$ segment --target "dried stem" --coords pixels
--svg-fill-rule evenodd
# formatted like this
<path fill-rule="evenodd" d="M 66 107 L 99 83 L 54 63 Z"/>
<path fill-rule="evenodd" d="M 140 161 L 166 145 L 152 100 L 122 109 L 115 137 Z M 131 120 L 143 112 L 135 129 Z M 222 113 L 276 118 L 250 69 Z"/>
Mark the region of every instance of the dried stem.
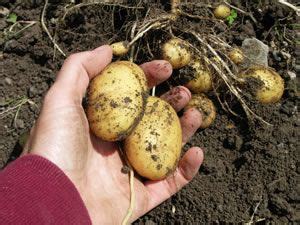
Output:
<path fill-rule="evenodd" d="M 128 165 L 130 170 L 129 172 L 129 176 L 130 192 L 131 196 L 130 197 L 130 204 L 126 215 L 122 222 L 122 225 L 127 225 L 129 221 L 131 216 L 132 216 L 135 205 L 135 199 L 134 182 L 134 172 L 132 168 L 130 166 L 128 162 L 127 165 Z"/>
<path fill-rule="evenodd" d="M 132 62 L 134 61 L 134 57 L 135 45 L 133 44 L 130 49 L 130 61 Z M 133 26 L 132 26 L 130 38 L 132 38 L 130 39 L 134 38 L 135 31 L 137 26 L 137 22 L 134 22 Z"/>
<path fill-rule="evenodd" d="M 218 21 L 220 21 L 214 18 L 205 17 L 197 15 L 190 14 L 181 10 L 180 12 L 180 16 L 181 15 L 194 19 L 205 20 Z"/>
<path fill-rule="evenodd" d="M 123 220 L 121 224 L 123 225 L 127 225 L 133 213 L 135 205 L 135 198 L 134 181 L 134 171 L 129 162 L 126 156 L 123 152 L 120 145 L 119 146 L 119 152 L 122 157 L 126 163 L 126 164 L 129 169 L 129 176 L 130 194 L 130 203 L 129 207 L 127 211 L 127 213 Z"/>
<path fill-rule="evenodd" d="M 10 39 L 16 36 L 17 36 L 24 31 L 29 28 L 36 24 L 39 21 L 18 21 L 12 25 L 9 29 L 9 32 L 12 34 L 8 34 L 8 39 Z M 20 24 L 23 24 L 21 23 L 27 24 L 27 25 L 14 33 L 13 32 L 14 27 Z"/>
<path fill-rule="evenodd" d="M 278 0 L 278 2 L 289 7 L 295 11 L 298 17 L 299 15 L 300 17 L 300 8 L 296 6 L 294 6 L 294 5 L 290 3 L 285 0 Z"/>
<path fill-rule="evenodd" d="M 42 13 L 41 18 L 41 23 L 42 27 L 47 34 L 50 39 L 54 45 L 55 48 L 65 57 L 66 57 L 66 55 L 63 51 L 55 41 L 51 34 L 50 33 L 46 25 L 45 24 L 45 15 L 48 3 L 48 0 L 45 0 L 45 2 Z"/>
<path fill-rule="evenodd" d="M 271 125 L 271 124 L 267 122 L 262 118 L 253 112 L 248 106 L 243 99 L 239 93 L 239 90 L 233 85 L 231 80 L 228 78 L 226 74 L 222 72 L 218 66 L 210 61 L 205 55 L 204 57 L 203 57 L 206 62 L 207 63 L 212 65 L 216 71 L 221 77 L 224 82 L 228 88 L 237 98 L 241 104 L 248 118 L 252 118 L 253 117 L 257 119 L 267 125 Z M 234 75 L 227 65 L 226 64 L 220 57 L 210 44 L 203 40 L 198 33 L 191 31 L 185 31 L 193 35 L 201 44 L 206 46 L 209 51 L 222 63 L 222 65 L 231 76 L 234 77 Z M 200 51 L 198 49 L 191 45 L 192 48 L 200 55 L 202 55 Z M 243 81 L 241 80 L 237 80 L 241 82 Z"/>
<path fill-rule="evenodd" d="M 170 21 L 173 20 L 174 20 L 174 16 L 169 14 L 167 15 L 166 15 L 154 20 L 150 20 L 142 27 L 139 30 L 135 37 L 129 42 L 128 47 L 129 47 L 142 37 L 149 31 L 153 29 L 159 29 L 164 27 L 168 25 L 169 25 Z"/>
<path fill-rule="evenodd" d="M 217 59 L 225 69 L 231 77 L 235 80 L 239 82 L 242 82 L 243 80 L 238 78 L 234 75 L 230 69 L 227 64 L 219 55 L 210 44 L 206 42 L 201 38 L 199 34 L 193 31 L 187 31 L 196 37 L 198 41 L 199 41 L 206 46 Z M 225 76 L 224 78 L 228 81 L 228 78 Z"/>
<path fill-rule="evenodd" d="M 254 209 L 254 211 L 251 217 L 249 222 L 245 223 L 245 225 L 250 225 L 256 222 L 252 220 L 254 220 L 254 217 L 258 209 L 258 208 L 261 203 L 262 199 L 260 199 L 260 200 L 256 205 Z"/>

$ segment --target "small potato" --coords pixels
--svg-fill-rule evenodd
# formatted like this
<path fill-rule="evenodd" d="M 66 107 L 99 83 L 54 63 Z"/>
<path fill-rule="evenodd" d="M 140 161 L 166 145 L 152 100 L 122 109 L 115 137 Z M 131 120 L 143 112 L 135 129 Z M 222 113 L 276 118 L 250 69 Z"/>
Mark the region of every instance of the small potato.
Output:
<path fill-rule="evenodd" d="M 218 6 L 217 6 L 214 11 L 214 16 L 219 19 L 226 19 L 227 17 L 231 15 L 231 10 L 227 5 L 222 4 Z"/>
<path fill-rule="evenodd" d="M 270 103 L 274 103 L 280 100 L 283 94 L 284 90 L 284 81 L 279 74 L 270 68 L 265 67 L 261 66 L 254 66 L 245 71 L 242 75 L 242 77 L 247 78 L 254 78 L 258 79 L 263 83 L 258 87 L 254 87 L 256 92 L 255 96 L 258 101 L 265 104 Z"/>
<path fill-rule="evenodd" d="M 228 57 L 236 64 L 238 65 L 239 64 L 243 63 L 245 59 L 245 57 L 242 51 L 238 48 L 236 48 L 232 49 L 228 54 Z"/>
<path fill-rule="evenodd" d="M 129 50 L 127 41 L 120 41 L 122 42 L 117 42 L 110 45 L 112 49 L 113 53 L 113 55 L 117 56 L 121 56 L 127 54 Z"/>
<path fill-rule="evenodd" d="M 165 60 L 169 61 L 173 68 L 176 69 L 180 68 L 186 65 L 190 62 L 191 58 L 191 54 L 189 48 L 188 42 L 178 38 L 174 38 L 169 40 L 162 46 L 162 55 Z"/>
<path fill-rule="evenodd" d="M 97 76 L 91 81 L 88 93 L 88 99 L 87 116 L 91 129 L 96 136 L 106 141 L 115 141 L 124 139 L 133 129 L 137 124 L 141 118 L 145 107 L 147 92 L 147 86 L 145 74 L 139 66 L 129 61 L 118 61 L 110 64 Z"/>
<path fill-rule="evenodd" d="M 147 100 L 145 112 L 141 121 L 129 136 L 125 139 L 124 148 L 125 152 L 130 164 L 136 171 L 139 175 L 152 180 L 159 180 L 164 178 L 174 171 L 179 160 L 182 146 L 182 134 L 180 122 L 178 117 L 171 105 L 159 98 L 150 96 Z"/>
<path fill-rule="evenodd" d="M 194 70 L 194 74 L 193 75 L 194 79 L 193 79 L 186 84 L 185 86 L 194 93 L 198 93 L 207 92 L 211 90 L 212 88 L 212 75 L 209 69 L 203 64 L 202 64 L 200 60 L 196 60 L 198 61 L 192 61 L 189 65 Z"/>
<path fill-rule="evenodd" d="M 212 101 L 204 94 L 198 94 L 196 95 L 192 95 L 192 99 L 189 102 L 185 109 L 186 110 L 190 108 L 195 108 L 201 112 L 202 116 L 202 123 L 200 127 L 201 128 L 203 129 L 208 127 L 214 122 L 216 115 L 216 110 L 214 105 Z"/>

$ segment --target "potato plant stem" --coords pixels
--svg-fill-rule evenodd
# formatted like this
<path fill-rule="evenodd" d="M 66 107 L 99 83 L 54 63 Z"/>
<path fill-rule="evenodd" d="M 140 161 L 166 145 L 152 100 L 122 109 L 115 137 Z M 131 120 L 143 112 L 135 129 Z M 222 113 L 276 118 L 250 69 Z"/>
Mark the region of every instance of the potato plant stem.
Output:
<path fill-rule="evenodd" d="M 152 89 L 152 96 L 155 96 L 156 88 L 156 87 L 155 85 Z"/>

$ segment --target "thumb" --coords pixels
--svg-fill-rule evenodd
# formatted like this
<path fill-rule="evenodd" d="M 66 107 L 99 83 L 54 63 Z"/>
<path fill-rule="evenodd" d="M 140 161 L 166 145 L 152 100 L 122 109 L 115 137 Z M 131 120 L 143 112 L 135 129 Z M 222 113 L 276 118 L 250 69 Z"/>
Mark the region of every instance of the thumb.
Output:
<path fill-rule="evenodd" d="M 111 62 L 112 58 L 112 50 L 108 45 L 104 45 L 91 51 L 87 51 L 73 54 L 68 57 L 65 61 L 61 69 L 58 74 L 55 82 L 46 95 L 46 99 L 56 99 L 56 104 L 58 100 L 63 103 L 81 103 L 83 97 L 85 93 L 88 86 L 90 80 L 98 74 Z"/>

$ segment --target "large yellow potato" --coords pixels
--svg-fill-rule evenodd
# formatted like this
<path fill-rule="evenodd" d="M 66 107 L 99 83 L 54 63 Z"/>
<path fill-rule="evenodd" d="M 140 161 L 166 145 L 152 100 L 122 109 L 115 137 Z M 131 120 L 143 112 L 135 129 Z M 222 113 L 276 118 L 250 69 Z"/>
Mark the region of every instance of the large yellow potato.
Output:
<path fill-rule="evenodd" d="M 97 76 L 91 81 L 88 93 L 88 100 L 87 115 L 90 127 L 94 134 L 104 140 L 110 141 L 123 140 L 133 129 L 141 118 L 144 110 L 147 93 L 147 84 L 145 75 L 142 69 L 136 64 L 126 61 L 118 61 L 110 64 Z"/>
<path fill-rule="evenodd" d="M 179 119 L 175 111 L 167 102 L 156 97 L 150 97 L 147 100 L 145 112 L 141 121 L 129 136 L 125 139 L 124 148 L 127 157 L 130 164 L 136 171 L 140 175 L 152 180 L 159 180 L 164 178 L 174 171 L 180 156 L 182 144 L 182 133 Z"/>
<path fill-rule="evenodd" d="M 193 68 L 194 74 L 193 73 L 194 78 L 185 85 L 186 87 L 194 93 L 198 93 L 207 92 L 211 90 L 212 88 L 212 76 L 210 70 L 199 60 L 198 60 L 190 63 L 189 65 Z"/>
<path fill-rule="evenodd" d="M 192 95 L 192 99 L 190 100 L 188 104 L 184 109 L 186 110 L 190 108 L 195 108 L 201 112 L 202 116 L 202 123 L 200 127 L 201 128 L 203 129 L 209 127 L 214 121 L 216 117 L 216 110 L 214 105 L 212 101 L 204 94 L 194 94 L 196 95 Z"/>
<path fill-rule="evenodd" d="M 191 53 L 189 49 L 189 45 L 188 42 L 178 38 L 173 38 L 169 40 L 162 46 L 162 53 L 163 59 L 169 61 L 172 66 L 175 69 L 181 68 L 189 63 L 191 59 Z"/>
<path fill-rule="evenodd" d="M 242 77 L 250 77 L 258 79 L 262 82 L 262 85 L 258 87 L 252 87 L 254 88 L 256 92 L 256 96 L 255 96 L 258 101 L 265 104 L 270 103 L 274 103 L 280 100 L 283 94 L 284 90 L 284 81 L 279 74 L 270 68 L 261 66 L 254 66 L 245 71 L 242 75 Z"/>

